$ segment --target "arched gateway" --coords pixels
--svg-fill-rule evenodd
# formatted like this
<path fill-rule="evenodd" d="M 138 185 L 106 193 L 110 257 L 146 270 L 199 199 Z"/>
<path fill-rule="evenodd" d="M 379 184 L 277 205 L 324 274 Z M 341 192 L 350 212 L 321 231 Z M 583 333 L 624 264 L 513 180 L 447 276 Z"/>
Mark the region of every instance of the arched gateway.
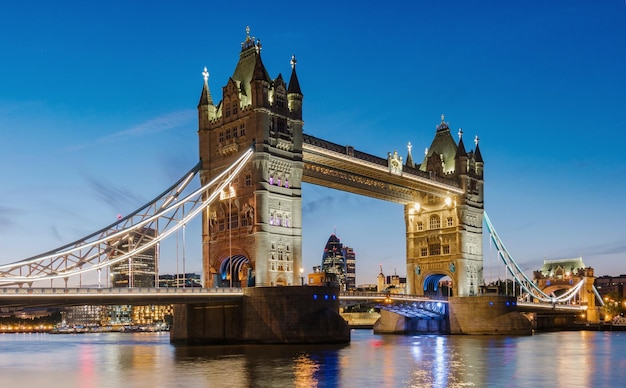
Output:
<path fill-rule="evenodd" d="M 296 61 L 293 56 L 291 74 L 288 84 L 281 76 L 270 79 L 261 59 L 261 42 L 250 36 L 248 28 L 235 71 L 222 89 L 222 101 L 214 105 L 208 83 L 208 72 L 204 72 L 205 81 L 198 107 L 200 156 L 202 161 L 201 180 L 203 184 L 218 175 L 252 144 L 255 151 L 250 163 L 234 181 L 230 191 L 223 193 L 221 202 L 207 209 L 202 217 L 203 273 L 206 287 L 237 285 L 277 286 L 298 284 L 302 262 L 302 208 L 301 183 L 305 182 L 403 204 L 405 213 L 408 290 L 411 294 L 423 294 L 438 278 L 450 276 L 453 296 L 469 296 L 477 293 L 482 277 L 483 163 L 476 137 L 474 151 L 466 151 L 460 129 L 458 145 L 443 117 L 421 164 L 413 162 L 410 144 L 405 162 L 395 151 L 382 158 L 361 152 L 349 146 L 343 146 L 303 134 L 302 107 L 303 96 L 296 73 Z"/>

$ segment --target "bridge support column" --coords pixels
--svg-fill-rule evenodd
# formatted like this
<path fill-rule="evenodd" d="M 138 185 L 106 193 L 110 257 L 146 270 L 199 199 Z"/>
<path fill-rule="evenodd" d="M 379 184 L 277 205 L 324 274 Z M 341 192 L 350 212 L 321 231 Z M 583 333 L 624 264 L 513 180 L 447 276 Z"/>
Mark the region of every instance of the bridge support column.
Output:
<path fill-rule="evenodd" d="M 304 343 L 333 343 L 346 344 L 350 342 L 350 331 L 347 323 L 339 314 L 338 289 L 334 287 L 300 286 L 284 287 L 256 287 L 244 288 L 244 296 L 234 299 L 179 305 L 174 307 L 174 323 L 170 333 L 170 341 L 175 344 L 233 344 L 250 343 L 273 344 Z"/>
<path fill-rule="evenodd" d="M 474 334 L 507 335 L 532 335 L 532 323 L 517 310 L 516 301 L 515 297 L 499 296 L 456 297 L 449 298 L 449 310 L 450 334 Z"/>
<path fill-rule="evenodd" d="M 449 325 L 447 319 L 423 319 L 406 317 L 397 313 L 381 309 L 380 313 L 381 317 L 375 322 L 373 329 L 375 334 L 397 334 L 420 333 L 426 333 L 449 334 Z"/>

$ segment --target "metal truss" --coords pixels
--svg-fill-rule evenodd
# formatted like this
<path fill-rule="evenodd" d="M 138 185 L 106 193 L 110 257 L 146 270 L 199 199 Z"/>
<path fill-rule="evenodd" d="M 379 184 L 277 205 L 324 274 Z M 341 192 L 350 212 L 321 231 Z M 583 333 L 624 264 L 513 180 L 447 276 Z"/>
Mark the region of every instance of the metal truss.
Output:
<path fill-rule="evenodd" d="M 183 199 L 179 198 L 192 180 L 201 169 L 201 162 L 195 166 L 177 182 L 157 197 L 134 212 L 95 232 L 74 242 L 51 251 L 16 262 L 0 266 L 0 286 L 21 285 L 27 284 L 30 288 L 35 281 L 62 279 L 67 283 L 70 277 L 100 270 L 125 260 L 150 249 L 157 249 L 160 242 L 178 230 L 183 229 L 188 222 L 199 214 L 221 194 L 237 175 L 253 154 L 253 148 L 251 147 L 224 171 L 205 185 L 187 195 Z"/>
<path fill-rule="evenodd" d="M 532 281 L 526 275 L 511 256 L 498 235 L 486 212 L 484 212 L 484 219 L 491 238 L 498 251 L 498 255 L 504 263 L 508 271 L 514 279 L 526 293 L 525 298 L 532 298 L 544 302 L 554 304 L 567 302 L 573 298 L 580 290 L 585 282 L 581 279 L 578 283 L 563 294 L 557 297 L 553 295 L 549 295 L 544 292 Z M 600 304 L 602 302 L 600 297 Z"/>
<path fill-rule="evenodd" d="M 429 319 L 443 319 L 447 314 L 447 304 L 440 301 L 418 301 L 410 303 L 405 303 L 393 304 L 393 303 L 377 305 L 376 307 L 410 318 Z"/>

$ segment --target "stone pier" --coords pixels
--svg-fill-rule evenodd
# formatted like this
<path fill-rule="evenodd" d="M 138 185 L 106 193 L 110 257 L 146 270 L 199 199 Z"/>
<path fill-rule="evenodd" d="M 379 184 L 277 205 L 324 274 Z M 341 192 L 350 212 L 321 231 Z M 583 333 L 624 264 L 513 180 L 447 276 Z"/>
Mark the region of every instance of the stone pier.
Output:
<path fill-rule="evenodd" d="M 450 334 L 477 334 L 500 335 L 532 335 L 532 325 L 529 319 L 523 316 L 517 309 L 515 297 L 501 296 L 492 296 L 458 297 L 449 297 L 449 312 Z"/>
<path fill-rule="evenodd" d="M 170 332 L 170 341 L 174 344 L 240 344 L 251 343 L 270 344 L 321 343 L 346 344 L 350 342 L 350 333 L 347 322 L 339 315 L 338 289 L 334 287 L 316 286 L 287 286 L 283 287 L 255 287 L 245 288 L 243 296 L 197 303 L 174 305 L 174 324 Z"/>
<path fill-rule="evenodd" d="M 396 313 L 384 310 L 381 310 L 380 315 L 380 319 L 374 324 L 373 329 L 375 334 L 399 334 L 420 333 L 443 334 L 449 334 L 449 327 L 447 319 L 428 319 L 413 317 L 415 318 L 406 317 Z"/>

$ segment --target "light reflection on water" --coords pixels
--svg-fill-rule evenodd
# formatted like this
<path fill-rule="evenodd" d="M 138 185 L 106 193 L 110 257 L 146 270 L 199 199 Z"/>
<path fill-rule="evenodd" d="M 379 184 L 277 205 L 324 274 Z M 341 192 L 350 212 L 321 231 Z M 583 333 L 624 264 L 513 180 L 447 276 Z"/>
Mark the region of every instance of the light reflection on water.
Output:
<path fill-rule="evenodd" d="M 543 334 L 526 337 L 373 335 L 370 330 L 352 331 L 352 343 L 347 346 L 265 346 L 261 345 L 231 346 L 179 347 L 170 345 L 168 333 L 123 333 L 60 335 L 36 334 L 0 334 L 0 386 L 5 387 L 15 386 L 68 387 L 173 387 L 184 386 L 207 387 L 370 387 L 588 387 L 621 386 L 626 380 L 626 332 L 567 332 Z"/>

